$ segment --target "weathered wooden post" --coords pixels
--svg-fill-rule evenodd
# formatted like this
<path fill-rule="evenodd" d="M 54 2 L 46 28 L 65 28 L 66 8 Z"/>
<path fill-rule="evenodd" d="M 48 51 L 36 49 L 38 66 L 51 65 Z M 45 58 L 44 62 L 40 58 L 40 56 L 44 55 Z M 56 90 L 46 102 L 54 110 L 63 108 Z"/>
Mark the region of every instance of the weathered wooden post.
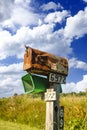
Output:
<path fill-rule="evenodd" d="M 59 93 L 60 95 L 60 84 L 53 84 L 53 87 L 56 93 L 56 101 L 54 103 L 54 130 L 59 130 L 59 108 L 60 104 L 58 103 L 60 103 L 60 99 L 58 98 L 60 98 Z"/>
<path fill-rule="evenodd" d="M 49 81 L 51 85 L 49 86 L 52 88 L 53 88 L 56 94 L 56 100 L 54 101 L 53 110 L 53 130 L 63 130 L 64 126 L 64 121 L 63 117 L 61 119 L 60 112 L 62 108 L 60 105 L 60 93 L 61 89 L 60 91 L 61 85 L 62 84 L 66 82 L 66 80 L 65 76 L 53 73 L 50 73 L 49 76 Z M 64 112 L 64 110 L 62 115 L 63 116 Z"/>

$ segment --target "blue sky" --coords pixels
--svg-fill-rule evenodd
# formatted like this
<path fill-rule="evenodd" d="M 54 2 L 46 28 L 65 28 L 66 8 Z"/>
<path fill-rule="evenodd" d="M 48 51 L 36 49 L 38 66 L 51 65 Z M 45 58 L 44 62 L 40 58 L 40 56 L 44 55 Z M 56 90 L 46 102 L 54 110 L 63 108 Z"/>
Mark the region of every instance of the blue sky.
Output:
<path fill-rule="evenodd" d="M 25 92 L 24 91 L 23 86 L 21 81 L 21 77 L 27 73 L 23 71 L 23 58 L 25 50 L 24 46 L 25 44 L 37 49 L 51 53 L 58 56 L 62 56 L 68 58 L 69 64 L 69 74 L 67 78 L 67 82 L 66 85 L 62 85 L 63 91 L 64 92 L 75 92 L 86 91 L 87 87 L 87 50 L 87 15 L 87 0 L 51 0 L 53 1 L 47 0 L 8 0 L 9 1 L 4 0 L 0 0 L 0 97 L 12 96 L 15 92 L 16 93 L 20 94 Z"/>

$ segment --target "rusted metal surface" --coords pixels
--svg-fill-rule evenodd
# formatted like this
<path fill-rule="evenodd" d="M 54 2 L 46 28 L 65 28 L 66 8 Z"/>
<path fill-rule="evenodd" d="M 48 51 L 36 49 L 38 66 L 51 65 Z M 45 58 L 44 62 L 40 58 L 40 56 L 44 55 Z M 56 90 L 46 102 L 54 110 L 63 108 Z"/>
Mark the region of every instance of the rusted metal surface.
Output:
<path fill-rule="evenodd" d="M 68 73 L 68 63 L 67 59 L 57 56 L 50 54 L 46 52 L 41 52 L 43 51 L 38 50 L 28 47 L 26 47 L 26 50 L 24 56 L 24 62 L 23 69 L 28 72 L 39 74 L 43 75 L 47 75 L 52 72 L 55 73 L 60 73 L 58 74 L 66 75 L 67 77 Z"/>

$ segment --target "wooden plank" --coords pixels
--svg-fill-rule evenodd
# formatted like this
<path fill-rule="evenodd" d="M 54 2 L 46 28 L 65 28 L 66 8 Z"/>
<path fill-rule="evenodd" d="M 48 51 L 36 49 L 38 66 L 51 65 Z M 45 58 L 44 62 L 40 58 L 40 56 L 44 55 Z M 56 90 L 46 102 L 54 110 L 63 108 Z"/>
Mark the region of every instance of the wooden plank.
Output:
<path fill-rule="evenodd" d="M 49 102 L 47 100 L 46 105 L 46 130 L 53 130 L 53 101 Z"/>
<path fill-rule="evenodd" d="M 56 99 L 56 91 L 55 93 L 53 89 L 47 89 L 47 92 L 45 94 L 46 108 L 46 130 L 55 130 L 53 129 L 54 127 L 54 114 L 53 116 L 54 112 L 54 102 Z"/>

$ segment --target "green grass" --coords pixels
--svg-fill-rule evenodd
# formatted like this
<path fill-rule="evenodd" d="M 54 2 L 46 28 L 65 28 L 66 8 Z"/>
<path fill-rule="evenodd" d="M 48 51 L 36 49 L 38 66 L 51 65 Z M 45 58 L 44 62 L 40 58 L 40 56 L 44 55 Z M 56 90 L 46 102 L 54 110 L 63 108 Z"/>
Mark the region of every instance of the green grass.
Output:
<path fill-rule="evenodd" d="M 65 130 L 86 130 L 87 128 L 87 96 L 83 96 L 69 95 L 70 96 L 62 97 L 61 98 L 61 105 L 63 105 L 65 110 L 64 116 L 65 126 Z"/>
<path fill-rule="evenodd" d="M 30 126 L 18 123 L 14 123 L 9 121 L 0 120 L 0 130 L 45 130 L 43 129 L 39 129 L 34 127 L 30 127 Z"/>
<path fill-rule="evenodd" d="M 45 127 L 45 102 L 41 100 L 39 99 L 41 98 L 31 98 L 31 96 L 26 95 L 22 96 L 24 95 L 20 96 L 22 95 L 18 96 L 17 96 L 6 99 L 1 99 L 0 102 L 0 118 L 7 121 L 7 120 L 13 122 L 15 122 L 28 125 L 31 127 L 37 127 L 39 130 L 39 128 L 41 129 Z"/>
<path fill-rule="evenodd" d="M 21 95 L 19 96 L 14 96 L 10 98 L 4 98 L 0 99 L 0 130 L 36 130 L 45 130 L 45 117 L 46 109 L 45 111 L 46 105 L 45 101 L 41 100 L 39 95 L 37 98 L 37 95 L 33 95 L 33 97 L 30 95 Z M 78 95 L 80 96 L 75 95 L 71 95 L 63 96 L 61 94 L 60 99 L 60 105 L 63 105 L 64 107 L 64 130 L 87 130 L 87 95 L 82 95 L 84 96 Z"/>

